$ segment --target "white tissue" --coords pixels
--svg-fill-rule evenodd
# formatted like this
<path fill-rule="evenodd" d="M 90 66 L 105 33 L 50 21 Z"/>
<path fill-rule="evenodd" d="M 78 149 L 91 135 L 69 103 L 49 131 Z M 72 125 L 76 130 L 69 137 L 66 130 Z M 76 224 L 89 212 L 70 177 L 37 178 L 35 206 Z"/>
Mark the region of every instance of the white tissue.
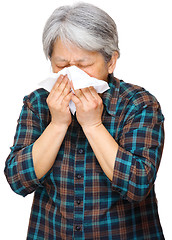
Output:
<path fill-rule="evenodd" d="M 77 67 L 75 66 L 70 66 L 72 67 L 67 67 L 62 69 L 62 70 L 57 73 L 51 73 L 49 77 L 39 83 L 39 86 L 45 89 L 50 92 L 54 85 L 60 75 L 65 75 L 66 73 L 70 81 L 72 81 L 75 91 L 77 89 L 87 88 L 85 87 L 93 86 L 95 89 L 97 93 L 102 93 L 109 89 L 109 87 L 108 83 L 102 80 L 99 80 L 95 78 L 91 77 L 86 73 Z M 72 113 L 73 114 L 75 113 L 76 109 L 75 105 L 72 100 L 71 102 L 70 100 L 69 106 Z"/>

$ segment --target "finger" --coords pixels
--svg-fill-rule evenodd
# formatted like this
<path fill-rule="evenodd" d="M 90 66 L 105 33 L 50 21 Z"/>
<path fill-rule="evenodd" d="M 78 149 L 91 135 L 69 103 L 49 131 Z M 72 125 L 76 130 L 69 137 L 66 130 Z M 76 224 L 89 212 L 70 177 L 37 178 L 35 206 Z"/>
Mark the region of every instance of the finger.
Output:
<path fill-rule="evenodd" d="M 75 91 L 74 86 L 72 80 L 70 81 L 70 85 L 73 90 L 74 91 Z"/>
<path fill-rule="evenodd" d="M 103 104 L 103 100 L 102 99 L 99 95 L 94 88 L 95 87 L 90 86 L 92 87 L 89 87 L 90 92 L 92 95 L 94 99 L 94 101 L 98 103 L 98 105 L 102 105 Z"/>
<path fill-rule="evenodd" d="M 62 95 L 65 97 L 68 93 L 69 95 L 69 93 L 71 90 L 71 86 L 69 80 L 68 80 L 66 85 L 62 93 Z"/>
<path fill-rule="evenodd" d="M 48 97 L 49 99 L 53 99 L 54 97 L 55 94 L 56 96 L 56 90 L 59 86 L 60 84 L 63 80 L 65 76 L 64 75 L 60 75 L 53 87 L 50 92 L 49 96 Z"/>
<path fill-rule="evenodd" d="M 56 86 L 55 91 L 60 90 L 62 90 L 63 91 L 68 82 L 68 78 L 67 75 L 65 75 L 60 82 L 58 86 L 57 84 L 57 88 Z"/>
<path fill-rule="evenodd" d="M 80 101 L 82 102 L 87 101 L 87 100 L 84 94 L 83 93 L 82 89 L 78 89 L 74 91 L 76 97 L 79 98 Z"/>
<path fill-rule="evenodd" d="M 68 81 L 64 88 L 62 92 L 61 93 L 61 94 L 58 98 L 58 102 L 61 104 L 63 100 L 71 91 L 70 83 Z"/>
<path fill-rule="evenodd" d="M 74 96 L 73 92 L 71 92 L 63 98 L 62 104 L 64 108 L 68 107 L 69 105 L 69 103 L 72 99 L 73 94 Z"/>
<path fill-rule="evenodd" d="M 83 94 L 87 100 L 87 101 L 91 101 L 95 100 L 94 95 L 91 93 L 90 88 L 85 88 L 81 89 L 81 90 Z"/>
<path fill-rule="evenodd" d="M 75 95 L 73 93 L 72 98 L 71 100 L 76 104 L 74 105 L 78 105 L 78 106 L 82 104 L 82 103 L 79 98 Z"/>
<path fill-rule="evenodd" d="M 99 94 L 98 94 L 93 86 L 90 86 L 89 89 L 90 92 L 95 99 L 100 98 Z"/>
<path fill-rule="evenodd" d="M 68 79 L 67 75 L 65 76 L 64 77 L 60 83 L 57 88 L 54 89 L 52 95 L 53 93 L 53 99 L 54 97 L 57 101 L 61 95 L 62 95 L 64 90 L 66 87 L 68 83 Z"/>
<path fill-rule="evenodd" d="M 55 90 L 57 87 L 58 89 L 58 87 L 64 78 L 65 76 L 64 75 L 60 75 L 56 82 L 55 83 L 52 89 L 53 90 Z"/>
<path fill-rule="evenodd" d="M 89 87 L 90 92 L 96 101 L 100 104 L 102 104 L 102 99 L 100 95 L 96 92 L 95 88 L 91 86 L 92 87 Z"/>

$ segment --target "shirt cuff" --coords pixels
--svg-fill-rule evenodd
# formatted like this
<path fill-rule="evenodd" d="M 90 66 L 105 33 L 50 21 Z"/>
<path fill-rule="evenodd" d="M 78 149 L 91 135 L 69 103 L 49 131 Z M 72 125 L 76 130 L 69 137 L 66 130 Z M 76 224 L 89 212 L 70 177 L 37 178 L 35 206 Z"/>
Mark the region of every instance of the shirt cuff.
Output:
<path fill-rule="evenodd" d="M 125 199 L 127 194 L 129 181 L 130 175 L 130 171 L 132 163 L 133 156 L 132 154 L 121 147 L 119 146 L 115 161 L 113 176 L 112 183 L 112 190 L 119 192 L 123 197 Z"/>
<path fill-rule="evenodd" d="M 38 187 L 43 187 L 43 183 L 47 174 L 40 179 L 37 178 L 34 167 L 33 162 L 32 152 L 33 144 L 30 145 L 22 149 L 18 155 L 17 163 L 18 173 L 20 179 L 21 185 L 25 190 L 26 193 L 21 195 L 26 195 L 29 193 L 33 192 Z"/>

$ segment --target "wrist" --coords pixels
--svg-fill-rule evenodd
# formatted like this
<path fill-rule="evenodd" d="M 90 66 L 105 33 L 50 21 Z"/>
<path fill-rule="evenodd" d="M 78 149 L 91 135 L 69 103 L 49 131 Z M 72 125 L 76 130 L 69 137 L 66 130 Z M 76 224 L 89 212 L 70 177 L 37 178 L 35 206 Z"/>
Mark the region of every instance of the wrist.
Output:
<path fill-rule="evenodd" d="M 103 123 L 102 122 L 98 122 L 100 123 L 97 123 L 93 125 L 88 125 L 82 126 L 83 131 L 85 134 L 92 133 L 95 131 L 96 131 L 102 128 L 103 127 Z"/>
<path fill-rule="evenodd" d="M 59 125 L 51 121 L 49 125 L 54 131 L 59 133 L 59 131 L 62 132 L 66 132 L 68 128 L 68 125 L 66 124 L 59 124 Z"/>

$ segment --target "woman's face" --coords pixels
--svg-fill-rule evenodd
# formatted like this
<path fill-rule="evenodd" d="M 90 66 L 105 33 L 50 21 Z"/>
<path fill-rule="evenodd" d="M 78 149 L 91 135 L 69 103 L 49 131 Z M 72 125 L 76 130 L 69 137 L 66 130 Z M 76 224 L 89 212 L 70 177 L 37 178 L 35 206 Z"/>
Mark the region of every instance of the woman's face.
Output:
<path fill-rule="evenodd" d="M 74 45 L 70 44 L 65 45 L 59 38 L 55 43 L 53 49 L 52 55 L 50 60 L 51 60 L 52 69 L 55 74 L 64 68 L 67 67 L 74 65 L 84 71 L 89 75 L 98 79 L 107 81 L 109 72 L 110 73 L 112 73 L 115 67 L 116 61 L 118 56 L 114 55 L 116 59 L 111 59 L 109 63 L 105 63 L 103 56 L 100 53 L 96 52 L 92 52 L 85 50 L 79 48 Z"/>

